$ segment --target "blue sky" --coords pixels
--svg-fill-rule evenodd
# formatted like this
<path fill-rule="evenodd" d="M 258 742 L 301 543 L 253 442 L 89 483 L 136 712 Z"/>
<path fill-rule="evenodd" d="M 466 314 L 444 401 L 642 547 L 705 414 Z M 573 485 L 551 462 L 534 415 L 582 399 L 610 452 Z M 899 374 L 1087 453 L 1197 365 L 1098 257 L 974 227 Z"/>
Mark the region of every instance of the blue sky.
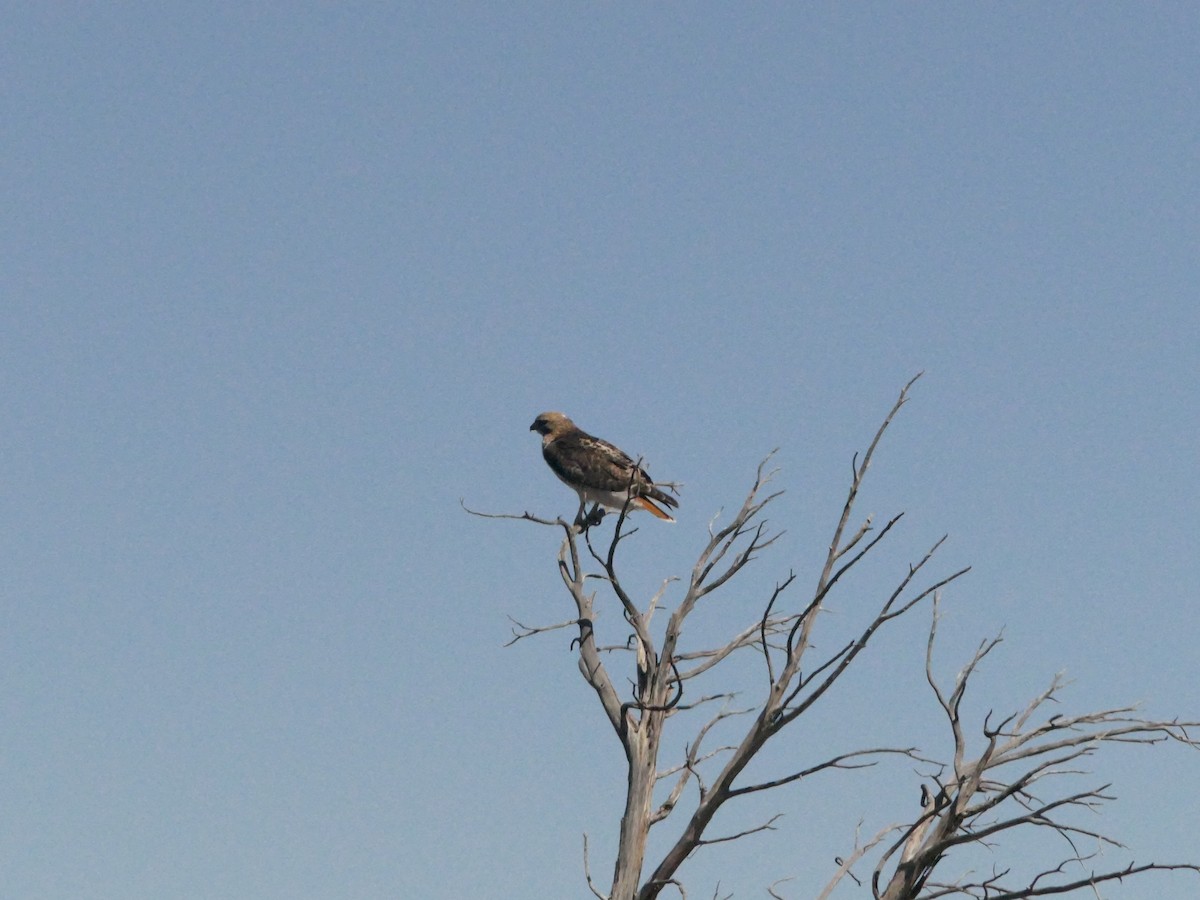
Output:
<path fill-rule="evenodd" d="M 840 506 L 850 462 L 912 374 L 925 371 L 873 468 L 862 512 L 909 514 L 877 568 L 842 597 L 838 621 L 854 622 L 888 578 L 948 531 L 940 572 L 975 567 L 947 596 L 940 659 L 949 679 L 981 639 L 1003 628 L 1007 640 L 980 675 L 979 710 L 1015 708 L 1065 669 L 1072 712 L 1144 699 L 1149 715 L 1197 717 L 1197 455 L 1200 324 L 1200 14 L 1187 4 L 595 4 L 61 4 L 9 9 L 0 64 L 4 211 L 0 221 L 0 445 L 6 476 L 0 489 L 0 848 L 7 896 L 40 898 L 581 897 L 580 834 L 592 836 L 594 871 L 608 872 L 622 783 L 619 753 L 560 635 L 503 649 L 511 616 L 535 624 L 568 618 L 549 530 L 468 517 L 460 507 L 572 515 L 573 496 L 546 471 L 528 425 L 539 411 L 558 408 L 685 485 L 678 525 L 646 524 L 630 548 L 630 577 L 646 590 L 689 569 L 713 513 L 738 503 L 764 453 L 777 446 L 780 540 L 715 615 L 739 623 L 790 567 L 810 586 Z M 780 793 L 781 831 L 697 857 L 684 874 L 698 897 L 720 882 L 743 898 L 790 874 L 795 897 L 812 896 L 863 817 L 866 831 L 912 814 L 914 775 L 896 766 L 874 804 L 847 777 Z M 1097 783 L 1117 782 L 1102 824 L 1144 860 L 1195 859 L 1200 756 L 1172 748 L 1097 759 Z M 886 641 L 789 753 L 911 725 L 929 753 L 946 749 L 919 672 L 925 611 Z M 1196 881 L 1179 876 L 1111 890 L 1111 896 L 1194 897 Z"/>

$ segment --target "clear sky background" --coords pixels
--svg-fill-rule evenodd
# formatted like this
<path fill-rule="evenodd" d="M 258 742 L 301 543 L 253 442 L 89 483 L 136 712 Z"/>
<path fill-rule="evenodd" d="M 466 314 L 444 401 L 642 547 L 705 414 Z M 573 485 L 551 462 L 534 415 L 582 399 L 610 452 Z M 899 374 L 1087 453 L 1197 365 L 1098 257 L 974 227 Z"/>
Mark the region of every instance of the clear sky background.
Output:
<path fill-rule="evenodd" d="M 1197 417 L 1200 371 L 1200 14 L 1192 4 L 40 4 L 7 7 L 0 54 L 3 210 L 0 220 L 0 895 L 16 898 L 582 898 L 581 833 L 591 835 L 594 872 L 608 874 L 623 784 L 620 752 L 560 632 L 504 650 L 510 622 L 553 623 L 571 615 L 554 567 L 557 535 L 527 524 L 473 519 L 460 508 L 573 515 L 575 499 L 545 468 L 529 424 L 539 411 L 558 408 L 684 485 L 678 525 L 646 521 L 630 546 L 630 580 L 648 596 L 661 578 L 687 573 L 714 513 L 739 503 L 760 458 L 777 446 L 781 497 L 770 518 L 788 534 L 712 607 L 712 624 L 743 624 L 791 567 L 810 588 L 839 509 L 851 464 L 908 378 L 926 371 L 873 466 L 862 512 L 909 514 L 875 567 L 837 599 L 836 628 L 852 627 L 905 565 L 948 531 L 937 573 L 975 567 L 947 596 L 939 664 L 948 680 L 981 640 L 1004 629 L 1005 642 L 980 673 L 974 714 L 1018 708 L 1062 669 L 1073 679 L 1063 712 L 1145 700 L 1148 715 L 1200 718 Z M 835 776 L 776 794 L 781 831 L 703 852 L 683 871 L 692 896 L 763 897 L 766 883 L 795 874 L 788 897 L 812 897 L 854 836 L 914 815 L 918 780 L 908 763 L 865 777 Z M 776 758 L 780 772 L 826 745 L 843 750 L 896 737 L 945 757 L 949 737 L 921 683 L 925 609 L 876 646 L 855 677 Z M 1112 781 L 1120 800 L 1092 823 L 1128 843 L 1137 861 L 1200 859 L 1200 755 L 1170 748 L 1098 757 L 1088 786 Z M 1195 898 L 1197 878 L 1167 876 L 1110 890 L 1111 897 Z M 719 832 L 757 822 L 748 810 L 717 822 Z"/>

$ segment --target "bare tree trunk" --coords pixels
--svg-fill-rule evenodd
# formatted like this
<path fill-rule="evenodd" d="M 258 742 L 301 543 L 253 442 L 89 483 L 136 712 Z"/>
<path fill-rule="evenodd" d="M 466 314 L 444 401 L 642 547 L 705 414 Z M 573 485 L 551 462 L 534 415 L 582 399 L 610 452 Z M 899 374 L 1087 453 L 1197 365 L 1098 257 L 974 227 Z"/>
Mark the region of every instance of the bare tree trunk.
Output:
<path fill-rule="evenodd" d="M 656 776 L 656 742 L 649 734 L 631 733 L 628 742 L 628 776 L 626 806 L 621 822 L 619 851 L 615 866 L 611 900 L 634 900 L 640 882 L 650 824 L 651 805 Z M 645 725 L 653 725 L 650 720 Z"/>

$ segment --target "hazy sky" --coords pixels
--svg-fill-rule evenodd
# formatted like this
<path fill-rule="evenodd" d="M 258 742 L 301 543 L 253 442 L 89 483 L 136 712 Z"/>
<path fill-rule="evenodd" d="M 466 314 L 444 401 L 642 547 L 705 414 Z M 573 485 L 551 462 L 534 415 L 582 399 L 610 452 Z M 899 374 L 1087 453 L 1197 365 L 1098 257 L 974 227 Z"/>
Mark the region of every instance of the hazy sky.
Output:
<path fill-rule="evenodd" d="M 630 545 L 630 581 L 651 594 L 661 578 L 687 573 L 714 514 L 739 502 L 763 454 L 779 446 L 775 524 L 788 532 L 716 606 L 712 622 L 743 623 L 790 568 L 811 588 L 851 467 L 904 382 L 927 372 L 878 454 L 861 512 L 909 514 L 875 567 L 837 599 L 836 628 L 853 626 L 895 575 L 948 531 L 938 573 L 975 566 L 947 596 L 939 664 L 949 680 L 981 640 L 1004 629 L 1006 641 L 979 674 L 976 715 L 1017 708 L 1065 669 L 1065 713 L 1143 700 L 1149 715 L 1200 718 L 1197 417 L 1200 372 L 1200 12 L 1191 4 L 62 4 L 9 5 L 0 46 L 3 197 L 0 244 L 0 547 L 0 895 L 16 898 L 582 898 L 581 833 L 591 835 L 593 871 L 608 875 L 623 785 L 620 752 L 560 633 L 505 649 L 509 619 L 545 624 L 570 617 L 549 529 L 471 518 L 460 508 L 573 515 L 574 497 L 546 470 L 528 425 L 539 411 L 558 408 L 684 485 L 678 525 L 647 521 Z M 915 814 L 917 775 L 903 763 L 866 777 L 841 774 L 777 794 L 781 831 L 699 854 L 683 872 L 692 897 L 711 897 L 717 881 L 743 899 L 789 874 L 788 898 L 812 897 L 854 836 Z M 826 743 L 845 749 L 895 734 L 945 757 L 948 737 L 921 677 L 926 609 L 876 646 L 853 681 L 779 751 L 777 773 Z M 1129 844 L 1137 861 L 1198 859 L 1200 755 L 1169 747 L 1096 758 L 1087 787 L 1111 781 L 1120 800 L 1093 823 Z M 1111 897 L 1194 898 L 1198 879 L 1175 875 L 1110 889 Z M 732 812 L 720 832 L 758 821 Z"/>

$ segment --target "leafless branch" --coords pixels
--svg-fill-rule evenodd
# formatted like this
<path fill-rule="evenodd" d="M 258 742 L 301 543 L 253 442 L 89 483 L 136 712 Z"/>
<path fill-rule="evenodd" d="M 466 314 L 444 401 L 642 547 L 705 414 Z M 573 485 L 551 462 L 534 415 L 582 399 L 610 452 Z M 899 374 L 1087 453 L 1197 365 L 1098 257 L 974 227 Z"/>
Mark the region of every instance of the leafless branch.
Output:
<path fill-rule="evenodd" d="M 716 666 L 737 650 L 750 647 L 761 646 L 768 635 L 776 634 L 787 621 L 784 617 L 761 621 L 747 627 L 737 634 L 721 647 L 686 653 L 679 653 L 674 657 L 679 660 L 703 659 L 701 663 L 682 672 L 681 676 L 685 681 L 704 673 Z"/>
<path fill-rule="evenodd" d="M 862 824 L 860 820 L 855 831 L 855 843 L 852 852 L 844 858 L 835 858 L 835 863 L 840 867 L 818 896 L 816 900 L 827 900 L 842 879 L 848 875 L 857 885 L 861 886 L 861 882 L 852 874 L 852 867 L 890 834 L 902 829 L 902 825 L 890 825 L 880 830 L 864 844 L 859 844 L 859 830 Z"/>
<path fill-rule="evenodd" d="M 588 838 L 586 831 L 583 835 L 583 864 L 586 881 L 589 888 L 593 895 L 600 900 L 610 900 L 609 896 L 602 893 L 596 888 L 590 872 Z"/>
<path fill-rule="evenodd" d="M 1189 864 L 1140 864 L 1132 863 L 1121 869 L 1098 873 L 1093 870 L 1085 876 L 1074 880 L 1042 885 L 1042 881 L 1051 876 L 1061 874 L 1066 863 L 1046 872 L 1040 873 L 1023 887 L 1007 888 L 1000 884 L 999 878 L 985 882 L 947 886 L 939 890 L 921 896 L 933 898 L 958 894 L 988 900 L 1025 900 L 1036 897 L 1065 894 L 1088 889 L 1094 889 L 1099 884 L 1111 881 L 1122 881 L 1129 877 L 1152 872 L 1187 871 L 1200 874 L 1200 866 Z M 1068 860 L 1073 864 L 1083 860 Z"/>
<path fill-rule="evenodd" d="M 847 752 L 788 775 L 768 781 L 730 789 L 728 793 L 730 798 L 746 794 L 776 788 L 799 780 L 827 769 L 855 769 L 868 768 L 877 764 L 878 760 L 873 759 L 863 762 L 848 762 L 855 759 L 885 755 L 899 755 L 925 762 L 917 753 L 916 748 L 876 748 Z"/>
<path fill-rule="evenodd" d="M 786 900 L 780 894 L 776 892 L 775 888 L 779 885 L 790 881 L 795 880 L 795 876 L 791 876 L 779 879 L 778 879 L 769 886 L 767 888 L 768 895 L 776 900 Z"/>
<path fill-rule="evenodd" d="M 702 839 L 698 842 L 698 846 L 702 846 L 714 844 L 734 841 L 747 836 L 765 831 L 775 831 L 774 824 L 778 819 L 782 818 L 782 813 L 774 815 L 766 822 L 761 825 L 730 835 L 708 839 Z"/>
<path fill-rule="evenodd" d="M 496 513 L 487 513 L 474 510 L 466 506 L 464 500 L 460 497 L 459 502 L 461 507 L 470 515 L 490 519 L 503 519 L 533 522 L 540 525 L 570 527 L 562 518 L 548 519 L 536 516 L 526 511 L 520 514 Z"/>
<path fill-rule="evenodd" d="M 884 432 L 906 399 L 910 381 L 876 433 L 861 463 L 855 458 L 847 500 L 812 600 L 797 613 L 774 613 L 781 592 L 795 579 L 791 573 L 768 599 L 758 623 L 756 646 L 764 653 L 769 685 L 768 698 L 735 750 L 730 753 L 710 789 L 701 793 L 700 802 L 678 838 L 637 898 L 649 900 L 656 896 L 655 883 L 672 876 L 680 863 L 702 843 L 704 830 L 722 804 L 739 794 L 783 785 L 835 764 L 830 761 L 752 786 L 736 786 L 736 780 L 747 764 L 767 742 L 826 693 L 879 629 L 969 570 L 964 569 L 911 593 L 907 591 L 941 544 L 939 540 L 921 561 L 911 566 L 856 639 L 815 668 L 820 680 L 801 676 L 800 663 L 811 642 L 818 615 L 834 586 L 850 568 L 861 562 L 897 524 L 901 516 L 893 517 L 880 533 L 863 542 L 870 529 L 869 521 L 844 541 L 845 528 L 863 479 Z M 752 520 L 775 495 L 759 501 L 758 494 L 768 479 L 765 460 L 739 513 L 719 532 L 710 528 L 710 542 L 697 561 L 683 600 L 673 613 L 664 640 L 664 653 L 673 653 L 680 627 L 697 600 L 709 589 L 721 585 L 747 563 L 767 540 L 762 522 Z M 786 623 L 789 630 L 780 667 L 775 665 L 768 633 Z M 727 646 L 748 646 L 745 631 Z M 733 560 L 720 574 L 712 575 L 727 556 Z M 856 765 L 842 760 L 836 767 Z M 855 545 L 858 549 L 839 565 Z"/>
<path fill-rule="evenodd" d="M 1029 789 L 1037 782 L 1081 776 L 1084 772 L 1069 765 L 1112 743 L 1154 744 L 1170 739 L 1196 748 L 1187 730 L 1196 723 L 1139 718 L 1129 706 L 1072 716 L 1053 715 L 1040 725 L 1030 725 L 1035 711 L 1054 698 L 1062 684 L 1061 676 L 1023 708 L 993 726 L 989 712 L 982 726 L 983 747 L 972 755 L 960 710 L 969 682 L 981 662 L 999 645 L 1000 637 L 983 641 L 955 679 L 954 688 L 946 693 L 934 675 L 932 659 L 939 618 L 939 602 L 935 599 L 926 650 L 926 678 L 951 730 L 954 749 L 949 778 L 940 781 L 936 796 L 923 790 L 922 814 L 880 857 L 872 878 L 873 895 L 880 900 L 908 900 L 957 894 L 993 900 L 1074 892 L 1102 882 L 1154 870 L 1199 869 L 1189 864 L 1133 866 L 1072 880 L 1061 878 L 1069 865 L 1083 865 L 1088 857 L 1081 854 L 1076 840 L 1082 838 L 1117 849 L 1122 844 L 1094 828 L 1084 827 L 1063 816 L 1073 810 L 1093 810 L 1113 797 L 1105 792 L 1108 784 L 1038 800 Z M 1018 828 L 1048 829 L 1062 839 L 1071 852 L 1058 866 L 1043 870 L 1019 889 L 1004 886 L 1007 870 L 979 882 L 931 883 L 933 872 L 955 848 L 965 845 L 992 845 L 993 838 Z"/>
<path fill-rule="evenodd" d="M 573 619 L 547 626 L 528 626 L 520 622 L 511 616 L 507 616 L 513 624 L 512 630 L 513 637 L 502 646 L 509 647 L 524 639 L 536 635 L 574 626 L 578 624 L 578 620 Z"/>
<path fill-rule="evenodd" d="M 734 746 L 724 746 L 703 754 L 699 752 L 710 730 L 724 720 L 752 712 L 754 709 L 731 709 L 727 707 L 722 709 L 704 724 L 686 750 L 685 761 L 678 766 L 659 773 L 659 778 L 678 773 L 678 777 L 669 794 L 651 818 L 651 825 L 663 820 L 674 810 L 686 786 L 692 777 L 696 778 L 703 794 L 705 790 L 696 768 L 703 762 L 721 753 L 736 750 Z"/>

